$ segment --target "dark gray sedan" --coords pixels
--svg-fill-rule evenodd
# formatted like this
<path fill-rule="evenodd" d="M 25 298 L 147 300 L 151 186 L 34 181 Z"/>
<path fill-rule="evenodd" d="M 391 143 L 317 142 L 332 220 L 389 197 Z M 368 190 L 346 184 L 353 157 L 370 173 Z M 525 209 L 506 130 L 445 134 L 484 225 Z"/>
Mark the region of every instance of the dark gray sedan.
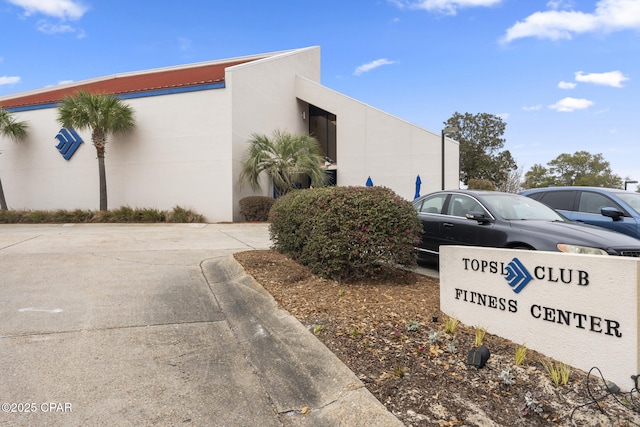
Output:
<path fill-rule="evenodd" d="M 640 257 L 640 240 L 622 234 L 596 227 L 578 224 L 570 221 L 549 207 L 530 198 L 516 194 L 486 191 L 450 190 L 428 194 L 413 201 L 423 225 L 423 233 L 417 249 L 419 261 L 428 261 L 439 255 L 440 245 L 461 245 L 551 251 L 581 254 L 590 254 Z"/>

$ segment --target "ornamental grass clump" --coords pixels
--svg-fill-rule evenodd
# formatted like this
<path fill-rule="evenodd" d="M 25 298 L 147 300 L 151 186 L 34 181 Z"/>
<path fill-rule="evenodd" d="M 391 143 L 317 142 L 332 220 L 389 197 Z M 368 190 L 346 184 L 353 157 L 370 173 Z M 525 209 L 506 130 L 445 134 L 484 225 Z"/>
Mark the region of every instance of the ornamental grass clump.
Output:
<path fill-rule="evenodd" d="M 475 339 L 475 343 L 478 347 L 483 345 L 484 339 L 486 335 L 487 331 L 486 329 L 480 326 L 476 327 Z"/>
<path fill-rule="evenodd" d="M 409 267 L 417 264 L 413 247 L 418 241 L 422 227 L 417 214 L 411 203 L 384 187 L 325 187 L 316 189 L 293 191 L 277 199 L 270 212 L 270 233 L 275 249 L 311 269 L 315 273 L 322 277 L 342 281 L 378 276 L 391 271 L 390 267 L 405 266 Z"/>
<path fill-rule="evenodd" d="M 568 383 L 571 371 L 571 367 L 563 362 L 546 361 L 542 358 L 540 361 L 555 387 L 559 387 L 561 385 L 565 385 Z"/>
<path fill-rule="evenodd" d="M 159 210 L 154 208 L 132 208 L 127 205 L 116 209 L 96 211 L 78 209 L 72 210 L 59 209 L 51 211 L 41 210 L 13 211 L 15 210 L 0 211 L 0 224 L 33 223 L 37 224 L 58 223 L 161 223 L 165 222 L 176 223 L 202 223 L 206 221 L 204 216 L 192 210 L 176 206 L 170 211 Z"/>
<path fill-rule="evenodd" d="M 454 334 L 459 324 L 459 320 L 455 318 L 451 317 L 448 317 L 445 321 L 445 332 L 450 334 Z"/>
<path fill-rule="evenodd" d="M 526 355 L 527 351 L 527 347 L 524 344 L 520 345 L 516 344 L 515 349 L 515 360 L 516 366 L 521 366 L 524 362 Z"/>

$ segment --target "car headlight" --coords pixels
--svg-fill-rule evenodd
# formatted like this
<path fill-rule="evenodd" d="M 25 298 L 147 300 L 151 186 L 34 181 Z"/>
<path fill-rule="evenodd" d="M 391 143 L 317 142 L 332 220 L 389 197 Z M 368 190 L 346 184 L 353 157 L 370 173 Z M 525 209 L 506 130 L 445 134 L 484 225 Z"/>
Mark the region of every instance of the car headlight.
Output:
<path fill-rule="evenodd" d="M 558 250 L 565 253 L 581 254 L 604 255 L 608 255 L 608 253 L 604 250 L 597 248 L 568 244 L 559 243 L 557 246 Z"/>

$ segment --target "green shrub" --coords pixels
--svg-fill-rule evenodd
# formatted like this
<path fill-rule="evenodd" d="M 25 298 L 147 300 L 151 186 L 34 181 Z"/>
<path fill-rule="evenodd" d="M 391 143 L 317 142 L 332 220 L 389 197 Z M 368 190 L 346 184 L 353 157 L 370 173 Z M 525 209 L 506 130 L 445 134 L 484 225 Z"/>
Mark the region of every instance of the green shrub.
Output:
<path fill-rule="evenodd" d="M 493 183 L 489 180 L 485 179 L 469 179 L 468 182 L 468 189 L 475 190 L 482 190 L 495 191 L 495 187 Z"/>
<path fill-rule="evenodd" d="M 241 199 L 239 202 L 240 210 L 240 214 L 244 217 L 246 221 L 268 221 L 269 212 L 275 201 L 272 197 L 262 196 L 249 196 Z"/>
<path fill-rule="evenodd" d="M 310 190 L 293 191 L 276 200 L 270 214 L 270 233 L 275 249 L 303 264 L 309 266 L 313 272 L 323 277 L 341 280 L 347 280 L 373 276 L 382 272 L 389 266 L 414 266 L 416 261 L 413 245 L 418 241 L 421 225 L 417 213 L 410 203 L 386 187 L 327 187 Z"/>
<path fill-rule="evenodd" d="M 125 223 L 129 222 L 142 223 L 150 223 L 165 222 L 166 217 L 166 213 L 163 212 L 156 209 L 148 208 L 137 208 L 135 209 L 128 206 L 124 206 L 108 212 L 111 212 L 103 218 L 103 222 L 112 222 Z"/>
<path fill-rule="evenodd" d="M 163 222 L 184 223 L 205 222 L 204 216 L 194 211 L 176 206 L 170 211 L 163 211 L 151 208 L 133 208 L 126 206 L 114 210 L 102 211 L 95 211 L 78 209 L 70 211 L 60 209 L 52 211 L 40 210 L 0 210 L 0 224 L 32 223 L 36 224 L 55 223 L 159 223 Z"/>
<path fill-rule="evenodd" d="M 175 206 L 171 211 L 167 213 L 166 221 L 172 223 L 204 223 L 206 218 L 202 215 L 190 209 L 186 209 L 179 206 Z"/>
<path fill-rule="evenodd" d="M 14 224 L 22 222 L 22 212 L 20 211 L 8 210 L 0 210 L 0 223 L 7 224 Z"/>

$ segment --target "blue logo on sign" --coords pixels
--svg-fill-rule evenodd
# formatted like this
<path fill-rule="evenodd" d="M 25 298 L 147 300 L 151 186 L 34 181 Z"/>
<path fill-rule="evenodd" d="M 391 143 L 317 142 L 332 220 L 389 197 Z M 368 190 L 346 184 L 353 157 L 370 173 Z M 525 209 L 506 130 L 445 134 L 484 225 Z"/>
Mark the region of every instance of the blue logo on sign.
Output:
<path fill-rule="evenodd" d="M 56 136 L 55 138 L 58 139 L 59 143 L 56 147 L 65 160 L 69 160 L 83 142 L 82 138 L 78 135 L 74 129 L 70 128 L 62 128 Z"/>
<path fill-rule="evenodd" d="M 519 293 L 532 279 L 531 275 L 523 265 L 517 258 L 513 258 L 513 259 L 506 267 L 507 274 L 505 278 L 515 293 Z"/>

